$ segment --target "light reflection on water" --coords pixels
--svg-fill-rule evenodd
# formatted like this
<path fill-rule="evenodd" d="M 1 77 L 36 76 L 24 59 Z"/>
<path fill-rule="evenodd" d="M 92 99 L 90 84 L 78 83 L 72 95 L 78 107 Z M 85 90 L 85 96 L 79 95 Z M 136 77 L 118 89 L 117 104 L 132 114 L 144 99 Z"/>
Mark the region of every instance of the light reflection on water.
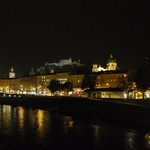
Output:
<path fill-rule="evenodd" d="M 50 111 L 46 110 L 35 109 L 19 107 L 14 107 L 6 105 L 0 105 L 0 150 L 9 149 L 7 150 L 26 149 L 34 148 L 43 150 L 44 149 L 54 149 L 58 150 L 69 149 L 82 149 L 91 150 L 104 149 L 109 150 L 107 149 L 132 150 L 139 150 L 150 149 L 150 128 L 140 127 L 137 125 L 132 126 L 126 125 L 122 123 L 118 123 L 107 121 L 97 120 L 85 118 L 67 116 L 56 113 L 51 113 Z"/>

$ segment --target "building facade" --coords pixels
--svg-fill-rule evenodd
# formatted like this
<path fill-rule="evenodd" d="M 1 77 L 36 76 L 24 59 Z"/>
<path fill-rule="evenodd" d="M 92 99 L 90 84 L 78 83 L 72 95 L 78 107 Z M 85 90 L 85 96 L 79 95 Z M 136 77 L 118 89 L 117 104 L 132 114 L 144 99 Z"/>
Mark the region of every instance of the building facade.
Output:
<path fill-rule="evenodd" d="M 106 68 L 102 68 L 98 69 L 98 65 L 93 65 L 92 71 L 87 73 L 80 72 L 78 71 L 82 68 L 76 68 L 78 73 L 70 71 L 52 72 L 54 71 L 48 72 L 50 73 L 45 72 L 38 74 L 35 72 L 33 68 L 32 67 L 28 75 L 18 78 L 15 77 L 15 73 L 13 68 L 12 67 L 9 73 L 9 77 L 0 79 L 0 93 L 15 94 L 22 94 L 41 95 L 45 95 L 50 96 L 54 94 L 47 88 L 52 80 L 56 80 L 63 84 L 68 81 L 72 84 L 73 89 L 74 90 L 70 92 L 70 95 L 79 96 L 81 96 L 84 89 L 82 89 L 82 82 L 85 78 L 87 76 L 91 78 L 92 78 L 92 85 L 94 89 L 119 89 L 119 88 L 124 90 L 128 88 L 132 81 L 132 71 L 128 70 L 123 70 L 117 69 L 117 63 L 115 59 L 114 59 L 112 55 L 110 55 L 110 57 L 107 62 Z M 80 61 L 78 62 L 74 62 L 70 59 L 66 60 L 62 60 L 57 64 L 58 66 L 72 64 L 80 65 Z M 64 95 L 66 94 L 62 91 L 57 94 Z M 52 64 L 47 64 L 47 66 L 52 66 Z M 133 98 L 135 94 L 131 94 Z M 104 93 L 105 98 L 107 94 L 105 95 Z M 102 96 L 103 94 L 101 94 L 101 98 Z M 134 90 L 134 88 L 131 89 Z"/>
<path fill-rule="evenodd" d="M 122 88 L 126 87 L 129 83 L 129 71 L 127 70 L 121 71 L 123 70 L 118 70 L 116 71 L 112 71 L 98 72 L 93 74 L 95 81 L 95 88 Z"/>
<path fill-rule="evenodd" d="M 84 75 L 85 74 L 70 74 L 65 72 L 63 73 L 57 73 L 46 75 L 40 75 L 26 76 L 19 78 L 10 78 L 0 79 L 0 93 L 13 94 L 18 94 L 43 95 L 51 96 L 52 94 L 50 90 L 46 87 L 50 84 L 50 81 L 55 80 L 56 80 L 63 84 L 64 83 L 68 81 L 72 83 L 73 90 L 73 94 L 75 95 L 79 95 L 80 94 L 82 90 L 81 87 L 81 83 L 83 79 Z"/>

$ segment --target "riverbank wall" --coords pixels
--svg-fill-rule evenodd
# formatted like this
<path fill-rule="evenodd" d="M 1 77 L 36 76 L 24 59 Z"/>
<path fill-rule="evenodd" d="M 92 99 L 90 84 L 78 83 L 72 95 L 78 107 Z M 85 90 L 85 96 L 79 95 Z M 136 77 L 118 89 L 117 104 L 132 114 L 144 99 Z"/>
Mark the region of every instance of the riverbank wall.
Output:
<path fill-rule="evenodd" d="M 126 100 L 122 100 L 98 99 L 94 99 L 75 97 L 39 97 L 33 96 L 27 97 L 29 96 L 26 96 L 22 97 L 0 97 L 0 104 L 2 105 L 21 106 L 31 108 L 42 109 L 46 109 L 48 110 L 57 112 L 68 115 L 75 115 L 83 117 L 90 117 L 111 120 L 122 121 L 132 123 L 132 122 L 136 123 L 145 124 L 150 124 L 149 113 L 150 115 L 150 107 L 146 105 L 141 106 L 143 105 L 136 104 L 136 102 L 132 103 L 130 103 Z M 146 103 L 150 103 L 149 101 L 144 102 Z"/>

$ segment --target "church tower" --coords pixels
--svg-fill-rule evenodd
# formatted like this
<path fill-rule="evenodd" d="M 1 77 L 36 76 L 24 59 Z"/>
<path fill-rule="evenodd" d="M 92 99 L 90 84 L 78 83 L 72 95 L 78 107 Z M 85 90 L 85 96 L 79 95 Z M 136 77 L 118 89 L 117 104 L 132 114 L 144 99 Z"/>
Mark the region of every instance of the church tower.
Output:
<path fill-rule="evenodd" d="M 97 72 L 98 65 L 97 64 L 93 64 L 92 72 Z"/>
<path fill-rule="evenodd" d="M 107 62 L 107 70 L 116 70 L 117 68 L 117 64 L 116 59 L 114 59 L 112 54 L 110 54 L 110 57 Z"/>
<path fill-rule="evenodd" d="M 14 70 L 14 68 L 12 66 L 9 73 L 9 78 L 15 78 L 16 76 Z"/>

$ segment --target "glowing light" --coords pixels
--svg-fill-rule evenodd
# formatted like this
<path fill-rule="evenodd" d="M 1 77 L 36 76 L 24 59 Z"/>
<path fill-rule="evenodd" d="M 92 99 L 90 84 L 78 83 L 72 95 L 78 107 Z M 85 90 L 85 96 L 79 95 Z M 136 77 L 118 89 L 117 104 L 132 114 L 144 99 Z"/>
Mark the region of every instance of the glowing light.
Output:
<path fill-rule="evenodd" d="M 22 107 L 18 107 L 19 121 L 20 128 L 21 127 L 25 126 L 24 125 L 24 115 L 25 113 L 23 108 Z"/>

